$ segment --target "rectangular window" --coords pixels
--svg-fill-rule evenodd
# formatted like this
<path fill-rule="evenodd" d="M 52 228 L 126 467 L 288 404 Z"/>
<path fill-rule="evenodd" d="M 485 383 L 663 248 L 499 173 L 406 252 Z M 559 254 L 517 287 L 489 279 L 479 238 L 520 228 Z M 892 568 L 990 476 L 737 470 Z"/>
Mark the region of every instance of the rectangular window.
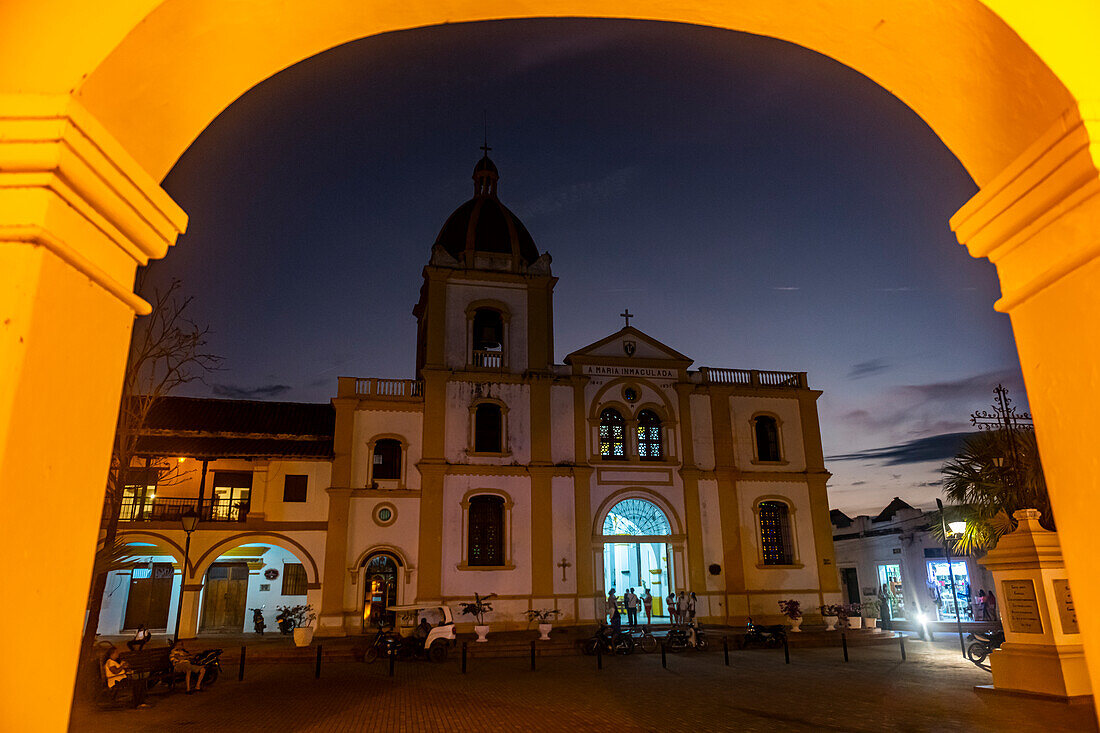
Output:
<path fill-rule="evenodd" d="M 306 502 L 308 476 L 304 475 L 286 475 L 284 483 L 284 489 L 283 502 Z"/>
<path fill-rule="evenodd" d="M 250 507 L 250 497 L 252 482 L 252 472 L 230 471 L 215 471 L 211 504 L 208 510 L 212 521 L 244 521 Z"/>
<path fill-rule="evenodd" d="M 307 595 L 307 580 L 303 565 L 299 563 L 284 563 L 282 590 L 282 595 L 287 596 Z"/>

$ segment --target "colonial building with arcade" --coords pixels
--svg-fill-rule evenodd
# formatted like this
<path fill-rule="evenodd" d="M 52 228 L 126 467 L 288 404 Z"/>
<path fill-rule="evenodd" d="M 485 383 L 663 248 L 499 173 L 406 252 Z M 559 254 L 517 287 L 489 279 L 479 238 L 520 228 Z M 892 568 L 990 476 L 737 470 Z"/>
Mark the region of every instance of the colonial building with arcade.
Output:
<path fill-rule="evenodd" d="M 149 418 L 123 504 L 120 532 L 132 562 L 111 573 L 99 632 L 118 633 L 140 624 L 172 630 L 179 604 L 181 635 L 251 629 L 251 608 L 261 608 L 272 627 L 277 606 L 309 602 L 318 611 L 318 635 L 362 634 L 386 605 L 434 601 L 455 606 L 477 593 L 498 595 L 487 621 L 495 628 L 523 628 L 527 608 L 558 608 L 561 623 L 586 623 L 602 616 L 607 591 L 650 588 L 659 617 L 668 614 L 661 600 L 672 590 L 695 592 L 702 621 L 736 623 L 778 615 L 778 599 L 796 598 L 808 609 L 840 600 L 816 400 L 805 373 L 692 366 L 693 360 L 627 322 L 623 328 L 554 362 L 552 258 L 539 250 L 524 225 L 498 198 L 498 170 L 486 155 L 474 170 L 474 196 L 448 218 L 431 249 L 414 315 L 418 334 L 414 379 L 340 378 L 330 405 L 166 397 Z M 199 514 L 197 527 L 187 536 L 179 519 L 186 511 Z"/>

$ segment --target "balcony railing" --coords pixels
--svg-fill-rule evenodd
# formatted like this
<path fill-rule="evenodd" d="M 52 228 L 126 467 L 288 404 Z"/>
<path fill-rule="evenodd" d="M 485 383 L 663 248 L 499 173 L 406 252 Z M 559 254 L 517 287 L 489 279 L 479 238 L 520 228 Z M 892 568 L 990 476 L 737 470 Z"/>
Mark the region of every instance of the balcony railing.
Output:
<path fill-rule="evenodd" d="M 805 372 L 785 372 L 703 367 L 699 370 L 704 383 L 723 385 L 759 387 L 787 389 L 802 389 L 807 388 L 807 378 Z"/>
<path fill-rule="evenodd" d="M 339 377 L 338 382 L 338 393 L 340 397 L 348 397 L 355 396 L 372 399 L 396 401 L 421 401 L 423 394 L 423 382 L 416 380 L 369 378 Z"/>
<path fill-rule="evenodd" d="M 499 351 L 479 350 L 472 351 L 472 366 L 479 368 L 501 368 L 503 363 L 503 354 Z"/>
<path fill-rule="evenodd" d="M 200 521 L 207 522 L 244 522 L 249 511 L 250 502 L 246 500 L 228 501 L 208 500 L 200 503 L 198 499 L 182 498 L 155 498 L 151 500 L 143 500 L 139 498 L 128 497 L 123 499 L 119 519 L 125 522 L 177 522 L 189 508 L 199 515 Z"/>

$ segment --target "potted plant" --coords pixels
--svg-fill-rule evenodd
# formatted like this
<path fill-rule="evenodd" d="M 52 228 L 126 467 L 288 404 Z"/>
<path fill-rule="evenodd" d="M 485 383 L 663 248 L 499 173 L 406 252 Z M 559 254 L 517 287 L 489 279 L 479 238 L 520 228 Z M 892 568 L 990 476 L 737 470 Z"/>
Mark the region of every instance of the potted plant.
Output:
<path fill-rule="evenodd" d="M 298 605 L 290 607 L 279 605 L 278 610 L 283 614 L 293 629 L 293 637 L 296 646 L 301 647 L 309 646 L 312 640 L 314 632 L 312 624 L 316 617 L 311 605 Z"/>
<path fill-rule="evenodd" d="M 780 600 L 778 604 L 782 613 L 791 621 L 791 632 L 800 632 L 800 628 L 802 621 L 802 613 L 800 607 L 800 602 L 796 600 Z"/>
<path fill-rule="evenodd" d="M 478 636 L 476 642 L 487 642 L 487 634 L 489 630 L 489 626 L 485 624 L 484 617 L 485 614 L 492 611 L 492 607 L 489 601 L 497 595 L 494 593 L 483 597 L 475 592 L 475 601 L 471 603 L 467 602 L 461 603 L 462 611 L 462 615 L 470 615 L 474 616 L 476 621 L 474 629 Z"/>
<path fill-rule="evenodd" d="M 826 631 L 833 631 L 835 630 L 842 611 L 842 606 L 837 604 L 826 604 L 819 607 L 826 626 Z"/>
<path fill-rule="evenodd" d="M 561 613 L 558 609 L 530 609 L 525 612 L 530 622 L 538 621 L 538 627 L 540 634 L 539 640 L 549 640 L 549 635 L 552 628 L 551 619 Z"/>
<path fill-rule="evenodd" d="M 875 599 L 864 601 L 861 605 L 861 615 L 864 620 L 862 625 L 866 628 L 871 628 L 875 631 L 879 631 L 878 625 L 878 621 L 881 602 Z"/>
<path fill-rule="evenodd" d="M 841 604 L 843 611 L 841 615 L 841 624 L 843 628 L 850 629 L 858 629 L 862 627 L 861 604 L 857 603 Z"/>

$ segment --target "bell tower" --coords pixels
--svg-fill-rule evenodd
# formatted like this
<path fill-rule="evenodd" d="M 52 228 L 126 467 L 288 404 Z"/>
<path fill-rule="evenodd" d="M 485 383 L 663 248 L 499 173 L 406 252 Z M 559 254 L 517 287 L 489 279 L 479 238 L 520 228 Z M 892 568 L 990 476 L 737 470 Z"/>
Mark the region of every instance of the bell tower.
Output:
<path fill-rule="evenodd" d="M 540 254 L 524 224 L 497 197 L 499 174 L 484 145 L 485 153 L 473 169 L 474 195 L 448 218 L 432 248 L 428 265 L 424 269 L 420 299 L 412 311 L 417 319 L 417 376 L 427 369 L 505 373 L 546 372 L 553 360 L 553 320 L 552 297 L 556 280 L 551 273 L 549 253 Z"/>

